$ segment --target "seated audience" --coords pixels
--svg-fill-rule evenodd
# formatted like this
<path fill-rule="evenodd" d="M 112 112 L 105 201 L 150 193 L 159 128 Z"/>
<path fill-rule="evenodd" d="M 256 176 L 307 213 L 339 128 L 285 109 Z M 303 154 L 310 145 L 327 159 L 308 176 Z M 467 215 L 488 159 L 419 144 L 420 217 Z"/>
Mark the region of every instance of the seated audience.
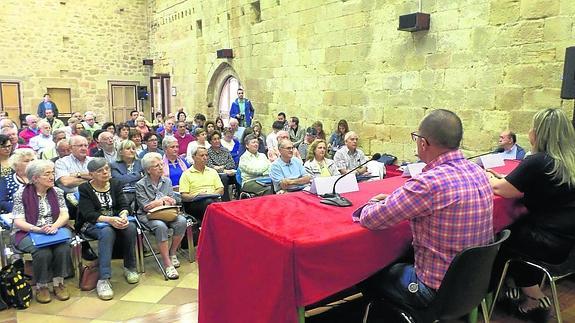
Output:
<path fill-rule="evenodd" d="M 129 127 L 134 128 L 137 126 L 136 118 L 137 119 L 139 115 L 139 114 L 137 110 L 132 110 L 130 113 L 130 119 L 125 122 Z"/>
<path fill-rule="evenodd" d="M 66 133 L 68 138 L 74 135 L 76 135 L 78 134 L 76 125 L 80 124 L 81 126 L 81 121 L 78 119 L 74 117 L 72 117 L 67 120 L 67 126 L 66 126 L 63 128 Z M 82 125 L 81 129 L 82 131 L 83 129 L 83 125 Z"/>
<path fill-rule="evenodd" d="M 358 166 L 363 163 L 367 161 L 367 159 L 363 151 L 357 148 L 358 139 L 358 135 L 352 131 L 348 131 L 345 136 L 345 146 L 342 147 L 335 153 L 334 158 L 337 167 L 341 174 L 344 174 Z M 355 171 L 359 174 L 363 174 L 367 172 L 367 168 L 368 167 L 364 166 Z"/>
<path fill-rule="evenodd" d="M 159 111 L 154 114 L 154 121 L 153 119 L 152 124 L 154 127 L 158 127 L 163 126 L 164 120 L 162 112 L 159 112 Z"/>
<path fill-rule="evenodd" d="M 495 172 L 490 172 L 490 181 L 495 194 L 508 198 L 521 198 L 529 212 L 511 226 L 511 236 L 503 245 L 498 258 L 501 267 L 503 262 L 512 257 L 534 259 L 554 264 L 563 262 L 575 245 L 575 192 L 575 132 L 571 123 L 560 108 L 540 110 L 534 115 L 529 135 L 529 139 L 533 155 L 528 156 L 509 174 L 503 178 Z M 542 278 L 540 270 L 514 262 L 510 267 L 509 275 L 514 279 L 506 296 L 518 305 L 518 311 L 528 317 L 541 314 L 548 314 L 550 307 L 550 301 L 538 286 Z M 521 293 L 526 296 L 521 299 Z"/>
<path fill-rule="evenodd" d="M 245 127 L 241 127 L 239 126 L 239 122 L 238 120 L 234 118 L 230 118 L 229 121 L 229 127 L 231 130 L 233 134 L 233 138 L 238 141 L 240 141 L 244 132 L 246 128 Z"/>
<path fill-rule="evenodd" d="M 183 109 L 184 108 L 180 108 L 179 111 L 176 116 L 176 121 L 179 122 L 183 122 L 185 123 L 187 119 L 187 117 L 186 113 L 182 111 Z"/>
<path fill-rule="evenodd" d="M 345 145 L 345 136 L 348 131 L 349 133 L 349 127 L 347 121 L 342 118 L 338 123 L 336 131 L 331 134 L 328 144 L 329 152 L 329 156 L 333 157 L 338 150 Z"/>
<path fill-rule="evenodd" d="M 196 151 L 192 151 L 192 155 L 194 159 L 194 164 L 187 170 L 183 173 L 180 182 L 180 193 L 187 213 L 196 217 L 201 223 L 205 211 L 208 205 L 218 200 L 212 195 L 224 195 L 224 187 L 217 172 L 213 169 L 206 166 L 208 157 L 207 150 L 203 147 L 198 147 Z"/>
<path fill-rule="evenodd" d="M 54 114 L 54 111 L 49 109 L 45 111 L 45 118 L 41 120 L 43 120 L 48 122 L 53 130 L 64 128 L 64 124 L 62 120 L 58 119 Z"/>
<path fill-rule="evenodd" d="M 283 125 L 285 124 L 281 121 L 277 121 L 276 119 L 272 125 L 272 132 L 267 135 L 266 140 L 266 144 L 268 159 L 269 157 L 271 161 L 271 156 L 273 156 L 275 161 L 275 159 L 279 155 L 278 146 L 277 133 L 282 130 L 283 130 Z"/>
<path fill-rule="evenodd" d="M 29 234 L 31 232 L 51 235 L 56 233 L 60 230 L 66 230 L 71 238 L 71 233 L 66 226 L 69 218 L 63 195 L 63 191 L 54 187 L 54 165 L 51 161 L 43 160 L 36 160 L 31 162 L 26 169 L 27 184 L 14 195 L 14 207 L 12 211 L 14 218 L 15 233 L 14 242 L 17 249 L 32 254 L 32 260 L 33 276 L 36 282 L 36 299 L 38 303 L 47 303 L 51 301 L 49 283 L 52 282 L 54 295 L 60 301 L 68 300 L 70 296 L 64 282 L 64 278 L 70 276 L 73 272 L 70 244 L 68 241 L 39 248 L 36 248 Z"/>
<path fill-rule="evenodd" d="M 121 123 L 117 125 L 116 130 L 116 134 L 114 140 L 114 141 L 116 145 L 125 140 L 129 140 L 130 131 L 130 127 L 125 123 Z"/>
<path fill-rule="evenodd" d="M 500 134 L 499 139 L 499 146 L 505 150 L 501 154 L 505 160 L 509 159 L 514 160 L 521 160 L 525 157 L 526 153 L 524 149 L 516 143 L 517 139 L 516 134 L 508 130 L 506 130 Z"/>
<path fill-rule="evenodd" d="M 40 153 L 40 157 L 41 159 L 50 160 L 58 156 L 57 145 L 61 140 L 67 141 L 66 140 L 66 134 L 64 130 L 65 129 L 59 128 L 61 129 L 57 129 L 52 132 L 52 143 L 53 143 L 50 148 L 45 149 Z"/>
<path fill-rule="evenodd" d="M 170 178 L 175 190 L 177 190 L 178 185 L 179 187 L 180 178 L 185 170 L 187 170 L 190 166 L 185 160 L 179 156 L 179 145 L 177 139 L 172 136 L 168 136 L 170 137 L 165 137 L 162 143 L 162 146 L 165 153 L 163 160 L 163 175 Z"/>
<path fill-rule="evenodd" d="M 223 133 L 225 127 L 222 118 L 218 116 L 215 121 L 215 130 L 217 130 L 221 133 Z"/>
<path fill-rule="evenodd" d="M 138 156 L 138 158 L 142 159 L 144 155 L 148 153 L 149 152 L 156 152 L 163 156 L 164 155 L 164 151 L 160 148 L 159 147 L 159 142 L 160 138 L 157 134 L 153 132 L 149 132 L 143 137 L 143 141 L 144 141 L 146 145 L 146 149 L 143 150 Z"/>
<path fill-rule="evenodd" d="M 96 157 L 104 157 L 103 152 L 101 152 L 102 148 L 100 144 L 99 137 L 101 133 L 106 132 L 102 129 L 98 129 L 93 132 L 93 133 L 91 137 L 91 142 L 89 138 L 90 137 L 90 133 L 86 131 L 84 131 L 79 135 L 85 136 L 88 140 L 88 150 L 89 156 Z M 95 156 L 98 155 L 100 156 Z"/>
<path fill-rule="evenodd" d="M 146 122 L 146 121 L 145 117 L 141 116 L 138 116 L 136 120 L 136 129 L 139 130 L 140 134 L 143 136 L 149 132 L 151 131 Z"/>
<path fill-rule="evenodd" d="M 114 135 L 107 131 L 101 131 L 98 136 L 98 140 L 100 149 L 95 153 L 91 155 L 94 157 L 101 157 L 105 158 L 109 163 L 113 163 L 117 158 L 117 152 L 116 148 L 114 144 Z"/>
<path fill-rule="evenodd" d="M 193 151 L 197 150 L 197 147 L 203 147 L 207 149 L 211 148 L 210 147 L 210 143 L 207 140 L 207 132 L 202 128 L 196 128 L 194 134 L 196 138 L 196 140 L 189 143 L 187 148 L 186 155 L 186 160 L 189 164 L 193 164 L 193 159 L 191 153 Z"/>
<path fill-rule="evenodd" d="M 182 121 L 178 121 L 177 126 L 177 131 L 174 135 L 174 138 L 176 138 L 179 144 L 179 150 L 178 152 L 179 156 L 186 157 L 187 150 L 188 146 L 191 142 L 196 140 L 196 139 L 192 134 L 188 133 L 188 131 L 186 127 L 186 123 Z"/>
<path fill-rule="evenodd" d="M 300 155 L 303 159 L 306 159 L 308 150 L 308 146 L 312 144 L 317 138 L 317 133 L 316 129 L 312 127 L 308 127 L 306 130 L 306 135 L 305 133 L 304 141 L 299 145 L 298 150 L 298 151 Z"/>
<path fill-rule="evenodd" d="M 177 250 L 181 243 L 184 236 L 187 224 L 186 220 L 182 215 L 178 215 L 174 221 L 170 222 L 148 219 L 146 215 L 151 209 L 161 206 L 170 205 L 175 205 L 181 202 L 179 198 L 174 194 L 171 181 L 168 177 L 163 176 L 163 157 L 159 154 L 155 152 L 151 152 L 144 156 L 141 162 L 144 170 L 145 176 L 136 183 L 136 197 L 138 204 L 138 219 L 154 232 L 163 264 L 167 275 L 169 279 L 178 279 L 179 275 L 176 269 L 181 265 L 177 257 Z M 173 230 L 172 243 L 170 247 L 168 243 L 168 228 Z"/>
<path fill-rule="evenodd" d="M 174 128 L 175 122 L 173 118 L 167 118 L 164 123 L 164 128 L 160 131 L 159 129 L 159 135 L 163 138 L 170 136 L 174 136 L 175 134 Z"/>
<path fill-rule="evenodd" d="M 128 283 L 133 284 L 139 282 L 139 276 L 136 270 L 136 257 L 135 253 L 136 233 L 136 225 L 127 219 L 131 211 L 122 191 L 122 185 L 117 181 L 111 178 L 109 163 L 103 158 L 95 158 L 89 162 L 87 168 L 91 177 L 90 181 L 80 185 L 79 190 L 80 195 L 79 204 L 80 213 L 76 225 L 76 230 L 93 239 L 98 239 L 98 255 L 99 277 L 96 289 L 98 297 L 103 300 L 111 300 L 114 295 L 110 281 L 112 275 L 111 266 L 112 253 L 117 234 L 122 237 L 122 244 L 117 246 L 123 249 L 124 275 Z"/>
<path fill-rule="evenodd" d="M 29 183 L 28 178 L 26 175 L 26 169 L 30 162 L 36 159 L 36 155 L 32 149 L 28 148 L 23 148 L 15 151 L 9 158 L 9 162 L 12 173 L 11 173 L 0 178 L 0 213 L 3 214 L 10 213 L 14 205 L 14 201 L 13 200 L 15 193 Z"/>
<path fill-rule="evenodd" d="M 57 160 L 63 157 L 68 156 L 71 154 L 71 147 L 69 141 L 66 139 L 61 139 L 56 145 L 56 152 L 57 152 L 56 156 L 50 159 L 52 162 L 56 163 Z"/>
<path fill-rule="evenodd" d="M 25 148 L 31 148 L 27 145 L 24 145 L 19 143 L 19 139 L 17 130 L 12 127 L 2 127 L 4 128 L 0 128 L 0 134 L 7 135 L 10 139 L 11 144 L 12 152 L 18 149 Z"/>
<path fill-rule="evenodd" d="M 260 122 L 255 120 L 252 122 L 252 126 L 253 132 L 255 137 L 258 138 L 259 144 L 259 146 L 258 151 L 265 154 L 267 150 L 266 143 L 266 138 L 262 133 L 262 126 Z M 245 142 L 244 140 L 242 143 Z"/>
<path fill-rule="evenodd" d="M 13 171 L 10 166 L 9 159 L 12 153 L 12 144 L 9 136 L 2 134 L 0 134 L 0 177 L 11 175 Z"/>
<path fill-rule="evenodd" d="M 111 169 L 112 177 L 121 184 L 127 200 L 130 206 L 133 208 L 135 201 L 135 185 L 143 176 L 143 170 L 139 159 L 136 158 L 135 151 L 135 145 L 131 140 L 127 140 L 120 143 L 118 147 L 118 155 L 116 160 L 110 165 Z"/>
<path fill-rule="evenodd" d="M 202 114 L 201 113 L 197 113 L 194 117 L 194 118 L 191 129 L 190 130 L 191 133 L 196 134 L 196 129 L 200 128 L 204 128 L 204 125 L 206 121 L 206 117 Z"/>
<path fill-rule="evenodd" d="M 410 221 L 415 259 L 413 263 L 397 263 L 388 267 L 377 273 L 362 284 L 362 293 L 369 298 L 379 298 L 416 308 L 425 307 L 433 300 L 447 270 L 455 256 L 464 249 L 487 244 L 493 242 L 493 194 L 486 175 L 479 166 L 465 159 L 459 148 L 463 132 L 461 120 L 456 114 L 447 110 L 440 109 L 430 112 L 421 122 L 418 131 L 411 134 L 416 143 L 418 156 L 426 165 L 422 173 L 410 179 L 402 186 L 389 195 L 381 194 L 375 196 L 359 210 L 359 219 L 355 218 L 366 228 L 375 230 L 389 228 L 405 220 Z"/>
<path fill-rule="evenodd" d="M 289 138 L 292 142 L 293 143 L 295 148 L 297 149 L 302 142 L 303 142 L 305 134 L 305 128 L 299 126 L 299 118 L 295 117 L 291 117 L 289 125 L 290 125 L 290 128 L 288 132 L 289 134 Z M 279 143 L 279 138 L 278 141 Z"/>
<path fill-rule="evenodd" d="M 239 141 L 235 139 L 233 135 L 233 131 L 229 128 L 225 128 L 223 132 L 223 136 L 221 139 L 221 145 L 227 149 L 230 153 L 236 164 L 239 162 L 240 155 L 239 154 L 240 146 L 241 146 Z"/>
<path fill-rule="evenodd" d="M 206 123 L 205 121 L 204 128 L 205 128 L 208 135 L 209 135 L 215 131 L 215 123 L 212 121 L 207 121 Z"/>
<path fill-rule="evenodd" d="M 327 149 L 327 145 L 324 139 L 316 139 L 310 146 L 308 151 L 304 165 L 305 170 L 309 175 L 313 177 L 317 177 L 336 176 L 340 174 L 333 160 L 326 158 Z"/>
<path fill-rule="evenodd" d="M 113 135 L 117 134 L 116 133 L 116 127 L 114 123 L 112 122 L 105 122 L 102 126 L 102 130 L 109 132 Z"/>
<path fill-rule="evenodd" d="M 35 115 L 30 114 L 25 117 L 25 120 L 27 125 L 26 126 L 18 135 L 23 141 L 24 146 L 25 145 L 29 145 L 29 142 L 31 138 L 36 136 L 40 133 L 40 129 L 38 127 L 38 117 Z"/>
<path fill-rule="evenodd" d="M 279 194 L 310 183 L 312 177 L 306 173 L 301 160 L 294 156 L 294 144 L 288 139 L 284 139 L 279 142 L 280 157 L 272 163 L 270 170 L 270 176 L 272 180 L 275 192 Z"/>
<path fill-rule="evenodd" d="M 53 148 L 55 145 L 52 138 L 52 130 L 49 123 L 46 121 L 40 120 L 38 123 L 39 134 L 35 136 L 30 139 L 29 145 L 37 154 L 39 156 L 46 150 Z"/>
<path fill-rule="evenodd" d="M 317 135 L 316 135 L 318 139 L 328 140 L 327 139 L 325 133 L 323 129 L 323 125 L 321 121 L 317 121 L 312 124 L 312 129 L 313 127 L 316 131 Z"/>
<path fill-rule="evenodd" d="M 273 193 L 272 192 L 272 187 L 268 185 L 256 182 L 256 178 L 269 176 L 269 173 L 271 164 L 266 155 L 258 151 L 259 141 L 253 134 L 245 138 L 246 151 L 241 156 L 238 167 L 241 173 L 242 181 L 242 191 L 254 194 L 259 196 Z"/>
<path fill-rule="evenodd" d="M 285 113 L 283 112 L 279 112 L 277 115 L 277 121 L 281 122 L 282 124 L 282 129 L 279 130 L 282 130 L 289 131 L 290 127 L 289 125 L 289 121 L 288 121 Z"/>
<path fill-rule="evenodd" d="M 147 148 L 145 144 L 142 143 L 142 136 L 139 130 L 137 128 L 135 129 L 131 129 L 129 132 L 129 140 L 133 141 L 136 147 L 136 154 L 138 155 L 140 154 Z"/>
<path fill-rule="evenodd" d="M 208 153 L 207 166 L 216 170 L 217 171 L 224 186 L 223 201 L 230 201 L 228 186 L 232 184 L 236 184 L 235 173 L 236 165 L 229 151 L 221 145 L 221 136 L 218 131 L 214 131 L 208 138 L 211 145 L 208 149 Z"/>
<path fill-rule="evenodd" d="M 96 122 L 95 115 L 92 111 L 88 111 L 84 113 L 84 116 L 82 124 L 85 130 L 89 132 L 92 136 L 94 132 L 94 131 L 98 129 L 101 129 L 101 126 L 97 123 Z"/>

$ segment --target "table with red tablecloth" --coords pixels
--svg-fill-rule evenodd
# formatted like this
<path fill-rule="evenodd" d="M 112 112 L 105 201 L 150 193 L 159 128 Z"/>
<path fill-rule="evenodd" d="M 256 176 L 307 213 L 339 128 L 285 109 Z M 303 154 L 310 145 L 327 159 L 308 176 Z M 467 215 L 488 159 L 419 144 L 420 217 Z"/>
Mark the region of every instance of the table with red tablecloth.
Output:
<path fill-rule="evenodd" d="M 317 302 L 328 296 L 352 286 L 393 262 L 407 250 L 412 239 L 408 222 L 403 222 L 386 230 L 372 231 L 352 222 L 351 212 L 379 193 L 390 193 L 405 182 L 406 178 L 397 176 L 378 181 L 360 183 L 360 191 L 343 194 L 354 203 L 352 207 L 342 208 L 321 204 L 320 198 L 305 192 L 300 192 L 213 204 L 208 207 L 203 221 L 198 251 L 199 275 L 199 321 L 204 323 L 217 322 L 294 322 L 298 320 L 297 308 Z M 518 212 L 514 201 L 496 196 L 494 200 L 494 230 L 497 232 L 512 223 Z M 505 166 L 495 170 L 506 174 L 516 166 L 516 162 L 507 162 Z"/>

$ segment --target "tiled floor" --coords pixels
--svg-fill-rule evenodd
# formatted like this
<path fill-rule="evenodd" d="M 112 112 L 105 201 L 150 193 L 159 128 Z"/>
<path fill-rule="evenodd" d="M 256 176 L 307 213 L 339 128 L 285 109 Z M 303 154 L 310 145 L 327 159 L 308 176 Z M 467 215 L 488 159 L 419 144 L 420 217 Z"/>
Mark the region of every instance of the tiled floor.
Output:
<path fill-rule="evenodd" d="M 114 275 L 112 281 L 115 294 L 114 300 L 108 301 L 102 301 L 98 299 L 95 291 L 82 292 L 74 286 L 74 279 L 67 282 L 72 298 L 65 302 L 55 300 L 48 304 L 39 304 L 34 301 L 27 310 L 7 310 L 0 313 L 0 322 L 24 322 L 61 323 L 72 322 L 76 323 L 89 322 L 131 322 L 135 323 L 158 322 L 197 322 L 198 304 L 198 274 L 197 263 L 188 263 L 182 255 L 180 258 L 182 265 L 178 270 L 180 274 L 180 280 L 164 281 L 151 256 L 146 259 L 146 268 L 147 272 L 141 275 L 140 283 L 132 285 L 127 284 L 122 276 L 120 260 L 113 260 Z M 361 299 L 356 299 L 344 305 L 307 319 L 311 323 L 360 322 L 362 308 Z M 562 312 L 564 322 L 575 322 L 575 279 L 567 278 L 560 281 L 558 285 Z M 512 316 L 507 315 L 497 308 L 491 322 L 500 323 L 517 323 L 522 321 Z M 321 311 L 315 310 L 316 314 Z"/>
<path fill-rule="evenodd" d="M 0 322 L 26 322 L 59 323 L 72 322 L 76 323 L 87 322 L 114 322 L 125 321 L 145 317 L 150 314 L 157 315 L 164 312 L 177 313 L 183 305 L 186 310 L 185 320 L 175 319 L 171 321 L 190 322 L 197 322 L 198 280 L 198 274 L 197 263 L 189 263 L 185 257 L 179 256 L 181 267 L 177 269 L 181 277 L 177 280 L 165 281 L 152 257 L 145 258 L 146 273 L 141 274 L 139 284 L 129 285 L 122 276 L 122 260 L 113 260 L 113 274 L 112 283 L 115 295 L 113 300 L 105 301 L 98 299 L 95 290 L 88 292 L 81 291 L 74 285 L 78 282 L 74 279 L 66 280 L 71 296 L 70 300 L 63 302 L 53 299 L 49 304 L 40 304 L 34 301 L 27 310 L 7 310 L 0 313 Z M 170 321 L 145 318 L 139 322 L 168 322 Z"/>

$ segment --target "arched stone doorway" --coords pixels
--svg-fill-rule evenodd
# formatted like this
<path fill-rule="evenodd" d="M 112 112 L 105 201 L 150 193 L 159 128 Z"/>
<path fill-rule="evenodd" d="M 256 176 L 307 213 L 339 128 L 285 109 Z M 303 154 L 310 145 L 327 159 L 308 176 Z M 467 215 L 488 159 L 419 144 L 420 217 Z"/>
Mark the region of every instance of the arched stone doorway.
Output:
<path fill-rule="evenodd" d="M 207 103 L 208 107 L 210 108 L 208 112 L 211 118 L 214 119 L 218 116 L 222 117 L 225 125 L 228 126 L 229 116 L 229 111 L 231 104 L 237 97 L 237 89 L 241 86 L 241 82 L 237 74 L 231 65 L 226 62 L 223 62 L 212 72 L 206 95 Z"/>

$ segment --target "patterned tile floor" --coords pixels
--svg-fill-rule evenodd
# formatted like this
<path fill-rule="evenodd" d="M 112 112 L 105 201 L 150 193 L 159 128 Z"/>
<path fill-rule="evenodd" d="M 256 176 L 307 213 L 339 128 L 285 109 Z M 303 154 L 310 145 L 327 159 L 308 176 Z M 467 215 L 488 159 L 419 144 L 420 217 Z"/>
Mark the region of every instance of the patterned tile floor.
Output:
<path fill-rule="evenodd" d="M 59 323 L 72 322 L 76 323 L 87 322 L 130 322 L 134 323 L 157 322 L 197 322 L 198 304 L 198 274 L 197 263 L 188 263 L 183 257 L 179 257 L 183 265 L 179 268 L 180 280 L 164 281 L 152 257 L 147 257 L 145 261 L 147 272 L 141 275 L 140 283 L 133 285 L 127 284 L 122 276 L 120 260 L 113 260 L 114 275 L 112 281 L 115 293 L 114 299 L 110 301 L 102 301 L 98 299 L 95 291 L 87 292 L 80 291 L 73 285 L 76 281 L 72 280 L 67 281 L 71 295 L 71 299 L 65 302 L 54 300 L 48 304 L 39 304 L 34 301 L 27 310 L 7 310 L 0 313 L 0 322 L 26 322 Z M 326 312 L 316 309 L 312 311 L 318 314 L 305 320 L 312 323 L 361 322 L 362 307 L 361 299 L 356 299 L 342 306 L 336 307 Z M 562 313 L 564 322 L 575 322 L 575 278 L 565 278 L 558 283 Z M 491 322 L 500 323 L 513 323 L 524 322 L 497 309 Z"/>

